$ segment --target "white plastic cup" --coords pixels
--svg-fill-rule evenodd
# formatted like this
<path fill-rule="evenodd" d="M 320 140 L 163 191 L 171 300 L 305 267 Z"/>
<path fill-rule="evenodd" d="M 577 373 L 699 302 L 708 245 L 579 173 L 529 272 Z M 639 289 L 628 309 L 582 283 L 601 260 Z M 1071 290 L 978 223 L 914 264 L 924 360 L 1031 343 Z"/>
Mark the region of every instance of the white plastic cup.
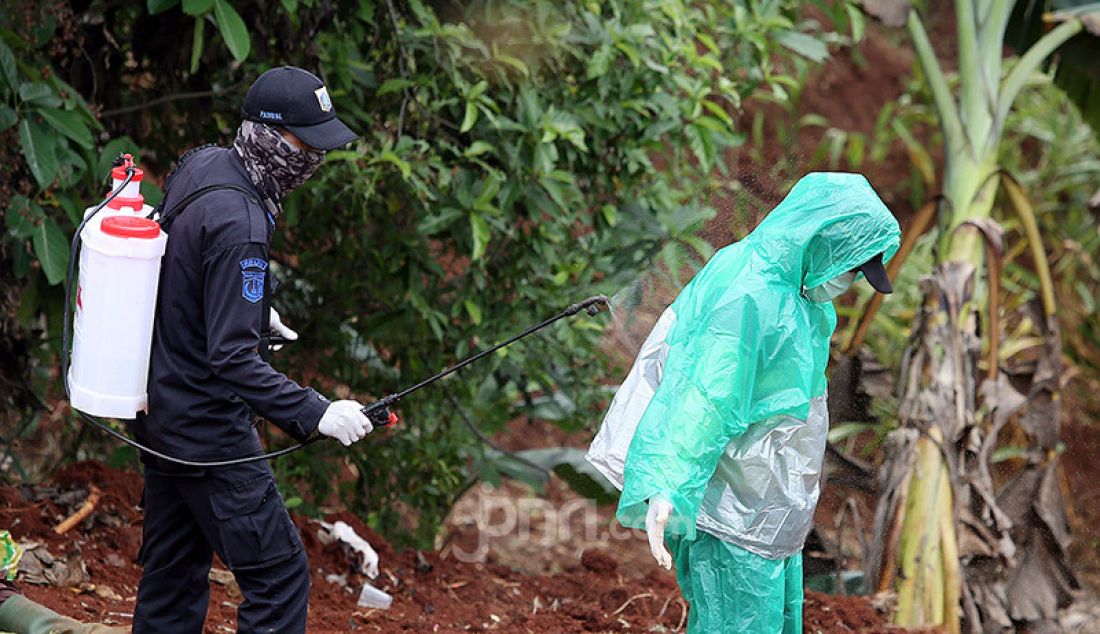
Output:
<path fill-rule="evenodd" d="M 369 583 L 365 582 L 358 600 L 358 606 L 368 608 L 388 609 L 392 604 L 392 596 L 385 592 L 376 588 Z"/>

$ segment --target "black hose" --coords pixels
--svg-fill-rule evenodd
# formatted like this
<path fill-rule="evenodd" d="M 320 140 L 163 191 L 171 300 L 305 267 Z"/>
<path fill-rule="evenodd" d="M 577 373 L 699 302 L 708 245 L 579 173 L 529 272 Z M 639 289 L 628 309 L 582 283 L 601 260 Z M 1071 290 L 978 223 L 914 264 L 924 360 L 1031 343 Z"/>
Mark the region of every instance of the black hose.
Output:
<path fill-rule="evenodd" d="M 558 314 L 531 327 L 505 341 L 468 358 L 410 387 L 399 393 L 387 397 L 382 401 L 390 404 L 473 363 L 490 354 L 551 325 L 561 319 L 575 315 L 586 308 L 591 316 L 598 312 L 598 305 L 608 305 L 608 298 L 603 295 L 598 295 L 571 306 Z"/>
<path fill-rule="evenodd" d="M 586 310 L 591 315 L 595 315 L 601 305 L 608 305 L 607 296 L 600 295 L 572 305 L 557 315 L 535 325 L 501 343 L 468 358 L 443 371 L 400 392 L 386 397 L 366 407 L 361 411 L 370 418 L 371 413 L 385 410 L 396 401 L 465 367 L 494 352 L 549 326 L 562 319 Z M 148 447 L 110 427 L 97 418 L 74 408 L 85 421 L 128 445 L 165 461 L 185 466 L 201 468 L 222 467 L 261 461 L 286 455 L 325 438 L 320 434 L 302 442 L 276 451 L 233 459 L 214 461 L 192 461 L 173 457 Z M 63 341 L 61 355 L 61 374 L 66 395 L 71 402 L 68 378 L 70 346 L 71 294 L 77 259 L 81 245 L 80 234 L 88 222 L 109 203 L 131 182 L 136 168 L 131 165 L 126 170 L 127 175 L 123 183 L 90 213 L 83 220 L 78 227 L 71 243 L 70 258 L 66 275 L 63 326 Z"/>
<path fill-rule="evenodd" d="M 126 167 L 126 176 L 121 185 L 83 219 L 77 228 L 70 246 L 70 257 L 67 269 L 65 288 L 65 298 L 63 312 L 63 338 L 61 356 L 61 376 L 66 396 L 71 401 L 68 377 L 71 339 L 70 331 L 72 287 L 76 265 L 81 246 L 81 234 L 86 225 L 132 181 L 136 169 L 133 165 Z M 186 466 L 204 468 L 228 466 L 253 462 L 275 458 L 295 451 L 321 438 L 319 435 L 306 441 L 277 451 L 234 459 L 218 461 L 190 461 L 170 456 L 146 446 L 113 429 L 98 418 L 74 408 L 77 413 L 87 422 L 115 438 L 139 450 L 166 461 Z"/>

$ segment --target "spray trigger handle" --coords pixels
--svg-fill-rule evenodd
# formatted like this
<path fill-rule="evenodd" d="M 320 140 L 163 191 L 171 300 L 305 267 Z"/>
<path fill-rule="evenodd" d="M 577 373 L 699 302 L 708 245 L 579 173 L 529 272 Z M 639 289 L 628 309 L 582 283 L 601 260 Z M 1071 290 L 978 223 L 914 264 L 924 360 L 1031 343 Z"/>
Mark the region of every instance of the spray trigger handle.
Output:
<path fill-rule="evenodd" d="M 390 410 L 389 406 L 397 400 L 393 394 L 362 409 L 362 411 L 374 427 L 391 427 L 395 425 L 399 422 L 399 418 L 396 413 Z"/>

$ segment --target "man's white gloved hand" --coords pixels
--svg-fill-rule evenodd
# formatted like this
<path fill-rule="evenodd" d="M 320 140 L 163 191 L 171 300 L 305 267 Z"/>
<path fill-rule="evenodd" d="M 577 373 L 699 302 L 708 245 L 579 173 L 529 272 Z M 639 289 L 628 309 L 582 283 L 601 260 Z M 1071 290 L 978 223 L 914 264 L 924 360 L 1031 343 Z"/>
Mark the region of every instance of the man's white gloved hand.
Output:
<path fill-rule="evenodd" d="M 340 400 L 331 403 L 325 411 L 318 424 L 317 431 L 323 435 L 335 438 L 346 447 L 356 442 L 372 431 L 373 427 L 368 418 L 362 413 L 363 405 L 353 400 Z"/>
<path fill-rule="evenodd" d="M 296 341 L 299 337 L 298 333 L 290 328 L 282 322 L 279 314 L 273 306 L 270 310 L 269 324 L 271 331 L 279 335 L 289 341 Z M 277 351 L 282 348 L 281 344 L 273 346 L 272 349 Z"/>
<path fill-rule="evenodd" d="M 655 496 L 649 500 L 646 522 L 646 530 L 651 552 L 658 564 L 668 570 L 672 568 L 672 557 L 664 545 L 665 530 L 673 509 L 671 503 L 663 497 Z"/>

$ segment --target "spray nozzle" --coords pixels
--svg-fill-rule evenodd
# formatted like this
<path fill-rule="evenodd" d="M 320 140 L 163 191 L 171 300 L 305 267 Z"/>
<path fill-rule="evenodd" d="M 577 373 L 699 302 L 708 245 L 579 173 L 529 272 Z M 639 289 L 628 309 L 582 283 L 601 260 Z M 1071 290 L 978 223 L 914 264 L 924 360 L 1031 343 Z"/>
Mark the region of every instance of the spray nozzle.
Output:
<path fill-rule="evenodd" d="M 600 307 L 609 305 L 609 299 L 604 295 L 598 295 L 589 298 L 579 303 L 571 305 L 564 313 L 564 316 L 571 316 L 577 314 L 584 309 L 589 316 L 594 316 L 599 313 Z"/>
<path fill-rule="evenodd" d="M 609 306 L 609 299 L 604 295 L 599 295 L 589 299 L 591 303 L 587 306 L 587 312 L 589 316 L 594 316 L 598 314 L 603 307 Z"/>

